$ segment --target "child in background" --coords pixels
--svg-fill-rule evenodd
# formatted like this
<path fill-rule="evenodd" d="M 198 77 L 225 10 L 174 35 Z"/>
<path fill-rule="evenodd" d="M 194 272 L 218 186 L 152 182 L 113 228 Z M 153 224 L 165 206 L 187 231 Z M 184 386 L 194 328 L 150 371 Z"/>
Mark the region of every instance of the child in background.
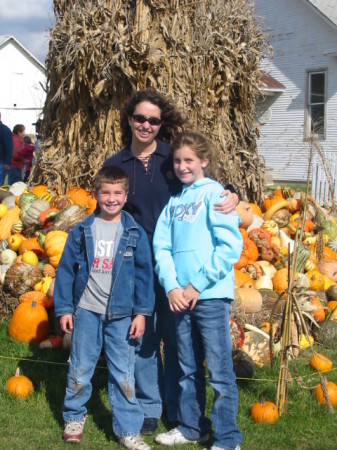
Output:
<path fill-rule="evenodd" d="M 239 218 L 236 213 L 224 215 L 214 210 L 213 205 L 219 201 L 223 187 L 215 181 L 205 176 L 205 171 L 210 162 L 211 146 L 207 139 L 200 133 L 192 131 L 185 131 L 176 137 L 171 146 L 175 173 L 184 185 L 182 193 L 172 197 L 158 219 L 153 242 L 158 277 L 167 294 L 170 308 L 175 314 L 175 322 L 179 359 L 183 375 L 180 380 L 179 415 L 179 426 L 170 431 L 156 436 L 155 441 L 163 445 L 182 445 L 190 443 L 204 443 L 208 441 L 212 422 L 205 416 L 206 390 L 204 359 L 206 359 L 210 384 L 214 390 L 214 400 L 211 414 L 214 430 L 212 450 L 229 449 L 239 449 L 242 436 L 236 421 L 238 402 L 238 395 L 231 357 L 231 343 L 229 323 L 229 312 L 230 304 L 234 297 L 234 274 L 233 265 L 239 259 L 242 249 L 242 239 L 239 229 Z"/>
<path fill-rule="evenodd" d="M 150 247 L 145 231 L 134 220 L 132 216 L 121 210 L 127 201 L 128 187 L 128 176 L 122 169 L 111 166 L 100 170 L 95 178 L 93 193 L 100 209 L 75 226 L 70 232 L 58 267 L 55 285 L 54 300 L 56 316 L 60 316 L 61 329 L 66 333 L 72 332 L 72 338 L 66 392 L 63 410 L 63 416 L 65 423 L 63 438 L 65 442 L 80 442 L 87 413 L 86 404 L 90 397 L 92 390 L 91 379 L 102 348 L 104 348 L 108 369 L 108 382 L 109 398 L 113 419 L 113 430 L 120 443 L 130 450 L 151 450 L 139 435 L 144 419 L 143 411 L 135 395 L 134 365 L 135 348 L 145 331 L 145 317 L 152 314 L 154 305 L 153 282 L 153 270 Z"/>
<path fill-rule="evenodd" d="M 23 180 L 25 183 L 28 179 L 32 165 L 33 155 L 35 148 L 30 137 L 26 134 L 23 138 L 23 150 L 22 154 L 24 159 L 23 174 Z"/>

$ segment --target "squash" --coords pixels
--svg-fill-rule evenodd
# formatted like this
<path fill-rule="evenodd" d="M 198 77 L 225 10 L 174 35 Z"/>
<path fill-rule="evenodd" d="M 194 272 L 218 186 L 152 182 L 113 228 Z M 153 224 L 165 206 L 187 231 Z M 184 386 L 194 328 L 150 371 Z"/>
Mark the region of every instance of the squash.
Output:
<path fill-rule="evenodd" d="M 325 319 L 325 310 L 320 299 L 317 297 L 312 297 L 311 302 L 311 304 L 316 308 L 312 310 L 313 315 L 315 319 L 318 323 L 323 322 Z"/>
<path fill-rule="evenodd" d="M 24 293 L 19 296 L 19 301 L 20 303 L 27 302 L 31 302 L 34 300 L 38 303 L 45 307 L 47 309 L 51 308 L 53 305 L 53 300 L 49 299 L 47 295 L 41 291 L 37 291 L 33 290 L 34 291 L 28 291 Z"/>
<path fill-rule="evenodd" d="M 277 293 L 279 295 L 288 288 L 288 268 L 283 268 L 278 270 L 272 278 L 274 289 Z"/>
<path fill-rule="evenodd" d="M 274 220 L 273 217 L 278 211 L 282 209 L 289 208 L 289 203 L 288 201 L 281 198 L 281 199 L 282 200 L 278 201 L 269 208 L 266 211 L 263 217 L 265 222 L 266 221 L 272 219 Z"/>
<path fill-rule="evenodd" d="M 284 199 L 280 196 L 275 196 L 271 197 L 266 197 L 261 204 L 261 211 L 264 213 L 273 206 L 280 202 L 284 202 Z"/>
<path fill-rule="evenodd" d="M 271 235 L 266 229 L 262 228 L 256 228 L 251 230 L 250 230 L 248 234 L 249 239 L 250 239 L 256 244 L 257 248 L 261 251 L 262 247 L 264 247 L 270 244 L 271 242 Z"/>
<path fill-rule="evenodd" d="M 248 283 L 254 284 L 254 281 L 250 275 L 246 272 L 244 272 L 238 269 L 234 269 L 235 284 L 237 287 L 241 287 L 245 284 Z"/>
<path fill-rule="evenodd" d="M 259 253 L 258 249 L 256 245 L 253 241 L 248 238 L 243 237 L 243 249 L 241 254 L 239 260 L 234 266 L 236 269 L 240 269 L 245 266 L 249 263 L 258 259 Z"/>
<path fill-rule="evenodd" d="M 12 264 L 17 256 L 16 252 L 8 248 L 1 252 L 1 255 L 0 260 L 1 264 Z"/>
<path fill-rule="evenodd" d="M 322 290 L 324 287 L 324 277 L 320 272 L 316 270 L 314 270 L 306 272 L 306 275 L 310 283 L 310 289 L 315 291 Z"/>
<path fill-rule="evenodd" d="M 20 210 L 19 206 L 15 205 L 13 208 L 9 209 L 5 215 L 0 219 L 0 241 L 4 240 L 9 238 L 11 234 L 11 230 L 13 223 L 19 219 L 20 215 Z"/>
<path fill-rule="evenodd" d="M 6 205 L 8 209 L 9 210 L 13 208 L 15 207 L 13 206 L 17 206 L 16 200 L 16 196 L 10 194 L 2 200 L 2 204 Z"/>
<path fill-rule="evenodd" d="M 16 370 L 15 376 L 12 377 L 7 380 L 6 385 L 5 387 L 7 392 L 8 392 L 12 395 L 22 398 L 24 398 L 34 391 L 34 389 L 33 384 L 29 378 L 23 375 L 20 375 L 20 370 L 18 367 Z"/>
<path fill-rule="evenodd" d="M 23 182 L 19 181 L 14 183 L 9 187 L 8 192 L 9 192 L 16 197 L 22 194 L 27 188 L 27 184 Z"/>
<path fill-rule="evenodd" d="M 254 421 L 259 423 L 262 422 L 272 423 L 276 421 L 279 417 L 278 409 L 277 408 L 275 404 L 269 401 L 261 400 L 261 401 L 256 403 L 250 408 L 250 412 L 251 416 Z"/>
<path fill-rule="evenodd" d="M 29 191 L 35 195 L 38 197 L 36 198 L 40 198 L 43 193 L 48 190 L 48 186 L 46 185 L 34 185 L 36 186 L 32 186 Z"/>
<path fill-rule="evenodd" d="M 0 203 L 0 219 L 5 215 L 8 210 L 8 209 L 7 205 Z"/>
<path fill-rule="evenodd" d="M 38 263 L 39 262 L 38 257 L 32 250 L 30 250 L 23 253 L 21 261 L 25 263 L 30 264 L 34 266 L 36 266 Z"/>
<path fill-rule="evenodd" d="M 21 262 L 14 262 L 8 269 L 5 275 L 4 284 L 6 292 L 13 296 L 13 297 L 17 297 L 22 294 L 30 290 L 33 290 L 35 283 L 39 281 L 42 277 L 42 273 L 38 266 L 34 266 Z"/>
<path fill-rule="evenodd" d="M 249 203 L 250 208 L 251 207 L 253 214 L 257 215 L 261 217 L 262 217 L 262 212 L 260 208 L 257 204 L 253 203 Z"/>
<path fill-rule="evenodd" d="M 50 263 L 53 267 L 57 267 L 63 251 L 68 235 L 65 231 L 54 230 L 47 233 L 44 244 L 44 248 L 47 255 Z"/>
<path fill-rule="evenodd" d="M 9 323 L 8 332 L 9 336 L 19 341 L 28 343 L 33 342 L 40 342 L 48 337 L 48 315 L 46 309 L 34 300 L 32 301 L 20 303 L 15 310 Z"/>
<path fill-rule="evenodd" d="M 260 311 L 262 307 L 262 295 L 257 289 L 253 288 L 238 288 L 237 290 L 240 300 L 240 308 L 243 312 L 248 313 L 254 313 Z"/>
<path fill-rule="evenodd" d="M 87 215 L 86 210 L 81 206 L 75 204 L 67 207 L 58 213 L 55 218 L 52 227 L 53 230 L 60 230 L 68 232 L 74 226 L 79 222 L 83 220 Z"/>
<path fill-rule="evenodd" d="M 75 186 L 66 192 L 66 196 L 70 197 L 72 201 L 76 204 L 81 206 L 85 209 L 89 207 L 89 202 L 91 198 L 91 194 L 87 191 L 81 187 Z"/>
<path fill-rule="evenodd" d="M 36 236 L 31 238 L 27 239 L 21 241 L 19 248 L 19 255 L 23 255 L 25 252 L 29 251 L 33 251 L 39 258 L 44 259 L 46 256 L 44 249 L 40 246 L 38 239 Z"/>
<path fill-rule="evenodd" d="M 40 213 L 45 210 L 50 208 L 50 204 L 46 200 L 38 199 L 31 203 L 31 204 L 27 211 L 22 220 L 23 220 L 24 226 L 29 227 L 36 225 L 40 222 L 38 218 Z"/>

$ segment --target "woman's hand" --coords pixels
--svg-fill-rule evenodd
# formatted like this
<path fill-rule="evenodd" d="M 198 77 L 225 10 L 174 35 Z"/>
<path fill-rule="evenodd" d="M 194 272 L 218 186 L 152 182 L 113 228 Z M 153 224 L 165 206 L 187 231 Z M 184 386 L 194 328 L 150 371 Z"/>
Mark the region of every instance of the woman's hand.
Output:
<path fill-rule="evenodd" d="M 214 204 L 214 210 L 218 211 L 222 213 L 232 213 L 235 209 L 239 202 L 239 198 L 237 194 L 232 192 L 228 190 L 225 190 L 221 193 L 221 197 L 227 196 L 226 197 L 221 203 L 218 203 Z"/>

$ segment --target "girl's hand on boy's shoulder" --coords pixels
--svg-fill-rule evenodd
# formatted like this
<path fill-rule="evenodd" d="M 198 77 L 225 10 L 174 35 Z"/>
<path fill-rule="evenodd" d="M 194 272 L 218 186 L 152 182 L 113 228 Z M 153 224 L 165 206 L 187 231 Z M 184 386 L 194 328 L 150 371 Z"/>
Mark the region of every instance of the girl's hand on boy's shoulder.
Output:
<path fill-rule="evenodd" d="M 132 321 L 130 329 L 129 335 L 131 339 L 137 339 L 143 335 L 145 330 L 145 317 L 146 316 L 138 314 L 140 315 L 136 315 Z"/>
<path fill-rule="evenodd" d="M 60 325 L 63 332 L 68 333 L 68 334 L 72 332 L 73 326 L 73 316 L 70 314 L 65 314 L 67 315 L 63 315 L 60 319 Z"/>
<path fill-rule="evenodd" d="M 184 290 L 180 288 L 176 288 L 171 290 L 168 294 L 168 298 L 170 310 L 173 312 L 181 312 L 187 309 L 189 305 L 189 303 L 185 298 L 184 294 Z"/>
<path fill-rule="evenodd" d="M 232 192 L 228 190 L 224 190 L 221 194 L 221 197 L 225 197 L 223 201 L 220 203 L 215 203 L 214 206 L 214 210 L 223 213 L 232 213 L 235 209 L 239 202 L 239 198 L 237 194 Z"/>
<path fill-rule="evenodd" d="M 184 297 L 188 302 L 191 310 L 194 308 L 198 300 L 200 293 L 198 290 L 196 290 L 192 284 L 188 284 L 184 290 L 183 293 Z"/>

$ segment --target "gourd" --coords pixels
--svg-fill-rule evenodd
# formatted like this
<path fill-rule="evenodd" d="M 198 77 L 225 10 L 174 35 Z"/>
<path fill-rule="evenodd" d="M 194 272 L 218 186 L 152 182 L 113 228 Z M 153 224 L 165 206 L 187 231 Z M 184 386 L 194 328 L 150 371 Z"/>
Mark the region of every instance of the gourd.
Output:
<path fill-rule="evenodd" d="M 39 281 L 42 277 L 42 273 L 38 266 L 34 266 L 21 262 L 15 262 L 7 269 L 4 281 L 5 290 L 10 294 L 15 297 L 17 297 L 22 294 L 30 290 L 33 290 L 35 283 Z"/>
<path fill-rule="evenodd" d="M 262 217 L 262 212 L 260 208 L 257 204 L 253 203 L 249 203 L 249 205 L 251 208 L 254 215 L 258 215 L 258 216 Z"/>
<path fill-rule="evenodd" d="M 12 338 L 22 342 L 40 342 L 48 337 L 48 315 L 46 309 L 34 300 L 31 301 L 20 303 L 15 310 L 12 317 L 9 322 L 8 333 Z"/>
<path fill-rule="evenodd" d="M 51 208 L 55 208 L 61 211 L 71 205 L 74 204 L 73 200 L 69 197 L 65 195 L 58 195 L 53 198 L 50 204 Z"/>
<path fill-rule="evenodd" d="M 38 199 L 40 197 L 44 192 L 48 190 L 48 186 L 46 185 L 35 185 L 30 188 L 30 192 L 36 195 Z"/>
<path fill-rule="evenodd" d="M 19 248 L 19 254 L 22 255 L 26 252 L 29 251 L 33 251 L 38 257 L 43 258 L 46 256 L 44 250 L 40 245 L 38 241 L 38 237 L 35 237 L 37 236 L 21 241 Z"/>
<path fill-rule="evenodd" d="M 50 207 L 49 202 L 45 201 L 47 200 L 37 199 L 39 200 L 36 200 L 31 204 L 23 218 L 23 222 L 26 227 L 30 227 L 39 223 L 38 217 L 41 212 L 49 208 Z"/>
<path fill-rule="evenodd" d="M 86 210 L 81 206 L 75 204 L 69 206 L 58 213 L 55 218 L 52 227 L 53 230 L 60 230 L 68 232 L 75 225 L 79 222 L 83 220 L 87 215 Z"/>
<path fill-rule="evenodd" d="M 266 197 L 263 201 L 261 205 L 261 209 L 264 213 L 273 206 L 277 204 L 278 203 L 286 201 L 281 197 L 275 196 L 272 197 Z"/>
<path fill-rule="evenodd" d="M 237 269 L 239 269 L 246 266 L 249 262 L 253 261 L 253 262 L 257 260 L 258 259 L 259 253 L 258 249 L 256 245 L 251 239 L 244 237 L 243 240 L 243 249 L 239 259 L 239 261 L 233 266 Z"/>
<path fill-rule="evenodd" d="M 1 252 L 1 264 L 12 264 L 17 256 L 16 252 L 8 248 Z"/>
<path fill-rule="evenodd" d="M 0 203 L 0 219 L 7 213 L 8 209 L 7 205 Z"/>
<path fill-rule="evenodd" d="M 5 386 L 7 391 L 8 392 L 13 395 L 22 398 L 24 398 L 34 391 L 34 389 L 33 384 L 29 378 L 23 375 L 20 375 L 20 370 L 18 367 L 16 370 L 15 376 L 12 377 L 8 379 Z"/>
<path fill-rule="evenodd" d="M 288 268 L 282 268 L 277 271 L 274 276 L 272 280 L 274 289 L 279 295 L 288 288 Z"/>
<path fill-rule="evenodd" d="M 279 415 L 278 410 L 275 404 L 269 401 L 266 401 L 262 399 L 261 401 L 256 403 L 251 407 L 250 412 L 251 416 L 254 421 L 259 423 L 262 422 L 272 423 L 276 421 L 278 419 Z"/>
<path fill-rule="evenodd" d="M 23 253 L 21 261 L 25 263 L 30 264 L 34 266 L 36 266 L 38 263 L 39 262 L 38 257 L 33 251 L 30 250 Z"/>
<path fill-rule="evenodd" d="M 9 210 L 15 207 L 16 205 L 16 196 L 10 194 L 2 200 L 2 204 L 6 205 L 8 209 Z"/>
<path fill-rule="evenodd" d="M 285 208 L 289 208 L 289 203 L 288 201 L 281 198 L 281 199 L 282 200 L 278 201 L 267 209 L 263 217 L 265 222 L 266 221 L 272 219 L 273 219 L 274 214 L 278 212 L 280 210 Z"/>
<path fill-rule="evenodd" d="M 248 236 L 256 245 L 259 250 L 268 245 L 271 243 L 271 235 L 266 229 L 262 228 L 256 228 L 249 231 Z"/>
<path fill-rule="evenodd" d="M 263 271 L 263 273 L 255 282 L 255 288 L 259 290 L 262 289 L 273 290 L 273 282 L 270 276 Z"/>
<path fill-rule="evenodd" d="M 307 272 L 306 275 L 309 280 L 310 284 L 310 289 L 313 290 L 317 291 L 318 290 L 322 290 L 324 287 L 324 277 L 320 272 L 316 270 L 314 270 Z"/>
<path fill-rule="evenodd" d="M 326 385 L 326 389 L 328 397 L 332 406 L 337 406 L 337 386 L 334 382 L 328 381 Z M 321 383 L 319 383 L 314 389 L 314 395 L 317 400 L 320 404 L 325 404 L 327 403 L 323 393 L 323 391 Z"/>
<path fill-rule="evenodd" d="M 57 267 L 63 251 L 68 235 L 65 231 L 55 230 L 47 233 L 44 244 L 44 248 L 49 260 L 53 267 Z"/>
<path fill-rule="evenodd" d="M 9 187 L 8 191 L 16 197 L 21 195 L 27 188 L 27 184 L 19 181 L 14 183 Z"/>
<path fill-rule="evenodd" d="M 11 234 L 11 230 L 13 223 L 19 219 L 20 215 L 20 210 L 19 206 L 15 205 L 13 208 L 9 209 L 5 215 L 0 219 L 0 241 L 4 240 L 9 238 Z"/>
<path fill-rule="evenodd" d="M 331 370 L 333 366 L 332 361 L 324 355 L 320 353 L 315 353 L 310 357 L 309 362 L 309 366 L 313 369 L 322 372 Z"/>
<path fill-rule="evenodd" d="M 311 303 L 315 308 L 312 312 L 315 319 L 318 323 L 323 322 L 325 319 L 325 311 L 323 306 L 319 298 L 317 297 L 312 297 L 311 302 Z"/>
<path fill-rule="evenodd" d="M 247 283 L 254 284 L 254 281 L 250 275 L 246 272 L 244 272 L 238 269 L 234 269 L 235 284 L 237 287 L 241 287 Z"/>

